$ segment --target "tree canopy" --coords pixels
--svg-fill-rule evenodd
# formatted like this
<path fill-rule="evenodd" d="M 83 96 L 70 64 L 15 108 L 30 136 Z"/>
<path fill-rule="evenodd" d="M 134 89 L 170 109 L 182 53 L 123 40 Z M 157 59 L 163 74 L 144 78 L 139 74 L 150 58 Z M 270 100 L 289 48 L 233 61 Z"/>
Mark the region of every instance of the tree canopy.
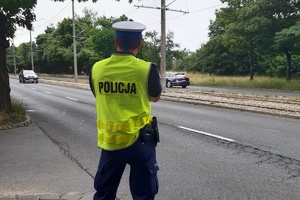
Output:
<path fill-rule="evenodd" d="M 211 21 L 209 34 L 210 38 L 208 43 L 202 47 L 201 51 L 196 51 L 197 57 L 202 59 L 197 66 L 196 70 L 206 73 L 220 74 L 221 71 L 224 76 L 229 71 L 223 69 L 231 69 L 231 75 L 249 75 L 251 81 L 255 74 L 277 76 L 281 77 L 286 76 L 287 80 L 291 79 L 291 71 L 296 76 L 299 74 L 298 69 L 299 49 L 297 49 L 299 42 L 297 34 L 298 21 L 300 20 L 300 2 L 295 0 L 280 1 L 268 0 L 221 0 L 229 6 L 216 11 L 216 17 L 215 21 Z M 280 52 L 286 56 L 286 74 L 282 73 L 282 62 L 278 63 L 276 67 L 274 65 L 274 60 L 281 56 Z M 211 48 L 211 44 L 218 45 L 218 49 Z M 208 63 L 204 61 L 213 57 L 215 58 Z M 292 57 L 296 61 L 293 67 Z M 209 52 L 205 58 L 206 52 Z M 217 58 L 223 58 L 221 61 Z"/>
<path fill-rule="evenodd" d="M 90 69 L 96 61 L 109 57 L 113 53 L 115 52 L 114 40 L 115 36 L 115 31 L 112 27 L 112 24 L 119 21 L 124 21 L 133 20 L 122 14 L 119 18 L 102 16 L 98 17 L 96 13 L 88 10 L 84 10 L 84 17 L 76 16 L 75 22 L 76 26 L 77 53 L 78 67 L 78 72 L 82 72 L 89 73 Z M 72 26 L 71 28 L 72 20 L 69 18 L 65 18 L 57 24 L 57 27 L 47 27 L 43 34 L 38 35 L 34 44 L 34 55 L 35 71 L 42 73 L 73 73 L 73 55 Z M 160 64 L 160 44 L 161 38 L 156 31 L 144 32 L 144 39 L 142 47 L 138 54 L 138 57 Z M 167 34 L 167 42 L 166 46 L 167 56 L 167 65 L 170 70 L 174 65 L 174 59 L 180 57 L 176 49 L 180 46 L 173 42 L 174 34 L 172 31 Z M 17 54 L 28 55 L 26 56 L 20 56 L 18 59 L 17 72 L 24 68 L 25 69 L 30 69 L 31 67 L 28 57 L 30 52 L 29 43 L 24 43 L 19 46 L 16 49 Z M 13 66 L 11 61 L 8 66 L 9 70 L 13 72 Z M 10 47 L 9 52 L 13 52 Z"/>

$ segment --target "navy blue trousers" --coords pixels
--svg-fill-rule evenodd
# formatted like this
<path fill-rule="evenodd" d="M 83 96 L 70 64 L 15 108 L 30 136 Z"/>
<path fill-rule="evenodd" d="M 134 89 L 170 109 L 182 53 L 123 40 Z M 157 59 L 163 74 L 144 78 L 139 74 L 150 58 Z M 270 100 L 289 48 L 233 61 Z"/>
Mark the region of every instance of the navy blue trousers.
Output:
<path fill-rule="evenodd" d="M 114 151 L 110 151 L 102 150 L 97 172 L 95 178 L 94 183 L 94 187 L 96 191 L 93 200 L 115 200 L 118 187 L 123 173 L 125 168 L 126 164 L 130 164 L 130 174 L 129 181 L 130 189 L 133 200 L 154 200 L 155 196 L 158 191 L 158 180 L 157 176 L 158 166 L 156 160 L 156 152 L 154 143 L 151 135 L 146 135 L 140 134 L 140 135 L 136 142 L 131 146 L 127 148 L 120 150 Z"/>

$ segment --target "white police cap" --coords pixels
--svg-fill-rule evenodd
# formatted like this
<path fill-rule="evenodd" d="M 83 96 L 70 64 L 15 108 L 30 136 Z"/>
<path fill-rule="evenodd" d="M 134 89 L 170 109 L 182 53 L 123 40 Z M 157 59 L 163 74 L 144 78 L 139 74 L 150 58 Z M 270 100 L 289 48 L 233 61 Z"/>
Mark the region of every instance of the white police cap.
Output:
<path fill-rule="evenodd" d="M 141 32 L 146 29 L 146 26 L 140 23 L 132 21 L 120 21 L 122 22 L 117 22 L 112 25 L 112 28 L 116 29 L 117 31 L 128 32 Z"/>

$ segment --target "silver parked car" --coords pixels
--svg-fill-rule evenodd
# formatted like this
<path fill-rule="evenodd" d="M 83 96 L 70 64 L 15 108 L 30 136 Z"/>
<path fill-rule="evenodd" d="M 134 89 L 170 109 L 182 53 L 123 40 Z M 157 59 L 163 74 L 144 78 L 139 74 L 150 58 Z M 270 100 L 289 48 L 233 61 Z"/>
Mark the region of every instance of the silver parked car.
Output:
<path fill-rule="evenodd" d="M 166 87 L 170 88 L 174 86 L 181 86 L 182 88 L 186 88 L 186 87 L 191 84 L 190 83 L 189 78 L 182 72 L 166 72 Z"/>
<path fill-rule="evenodd" d="M 19 82 L 21 83 L 30 82 L 35 83 L 33 82 L 38 83 L 38 77 L 36 73 L 32 70 L 22 70 L 19 74 Z"/>

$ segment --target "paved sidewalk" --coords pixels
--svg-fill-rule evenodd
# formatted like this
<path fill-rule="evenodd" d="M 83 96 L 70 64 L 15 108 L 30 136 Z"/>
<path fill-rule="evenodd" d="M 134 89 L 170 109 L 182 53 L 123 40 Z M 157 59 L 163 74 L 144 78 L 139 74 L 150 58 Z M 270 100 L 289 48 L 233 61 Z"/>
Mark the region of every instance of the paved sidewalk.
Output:
<path fill-rule="evenodd" d="M 29 126 L 0 130 L 0 200 L 56 200 L 60 199 L 69 200 L 92 200 L 94 192 L 93 185 L 93 178 L 90 176 L 75 163 L 68 159 L 37 125 L 33 124 L 25 124 Z"/>

